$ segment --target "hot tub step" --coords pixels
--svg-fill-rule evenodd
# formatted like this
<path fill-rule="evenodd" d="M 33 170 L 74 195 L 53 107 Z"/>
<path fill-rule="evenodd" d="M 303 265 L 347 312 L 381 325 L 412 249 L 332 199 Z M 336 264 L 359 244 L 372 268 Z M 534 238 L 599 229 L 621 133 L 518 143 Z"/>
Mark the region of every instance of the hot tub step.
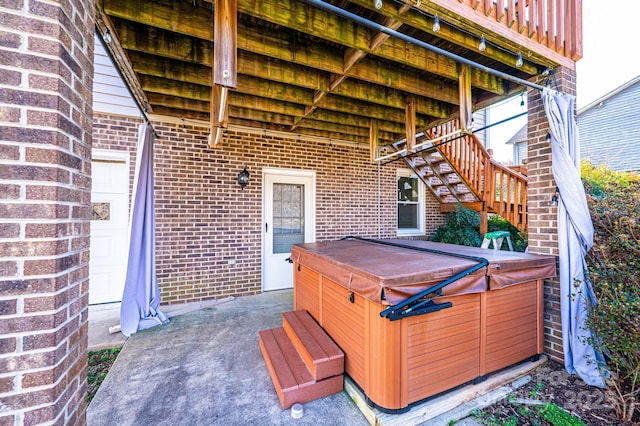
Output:
<path fill-rule="evenodd" d="M 295 403 L 306 403 L 342 391 L 343 387 L 343 378 L 342 374 L 316 381 L 312 376 L 298 352 L 282 327 L 273 329 L 260 331 L 259 336 L 260 347 L 283 410 L 289 408 Z"/>
<path fill-rule="evenodd" d="M 298 310 L 296 311 L 286 312 L 282 313 L 283 323 L 283 327 L 288 336 L 305 363 L 307 367 L 315 379 L 318 380 L 344 373 L 344 354 L 340 349 L 311 316 L 306 310 Z"/>

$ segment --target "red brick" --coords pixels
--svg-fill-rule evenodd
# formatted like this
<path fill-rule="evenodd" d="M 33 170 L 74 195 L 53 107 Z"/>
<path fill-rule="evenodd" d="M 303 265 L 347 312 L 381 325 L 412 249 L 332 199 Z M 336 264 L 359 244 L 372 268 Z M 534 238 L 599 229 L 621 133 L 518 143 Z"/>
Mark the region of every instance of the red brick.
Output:
<path fill-rule="evenodd" d="M 62 254 L 66 252 L 68 248 L 68 242 L 65 240 L 54 240 L 52 241 L 32 241 L 25 243 L 5 242 L 7 243 L 0 242 L 0 256 L 5 257 L 47 256 L 52 256 Z"/>
<path fill-rule="evenodd" d="M 15 299 L 10 299 L 6 300 L 0 300 L 0 316 L 9 315 L 15 315 L 17 312 L 16 308 L 17 304 L 17 300 Z"/>
<path fill-rule="evenodd" d="M 0 413 L 0 425 L 5 426 L 11 426 L 17 423 L 17 418 L 13 415 L 1 415 Z"/>
<path fill-rule="evenodd" d="M 0 277 L 12 277 L 16 276 L 18 271 L 17 262 L 15 261 L 0 261 Z"/>
<path fill-rule="evenodd" d="M 14 386 L 12 378 L 4 377 L 5 378 L 0 378 L 0 394 L 7 393 L 11 392 L 13 390 Z M 2 424 L 1 421 L 0 424 Z"/>
<path fill-rule="evenodd" d="M 16 348 L 16 339 L 12 337 L 7 337 L 9 338 L 0 338 L 0 354 L 3 354 L 15 352 Z"/>
<path fill-rule="evenodd" d="M 88 235 L 88 230 L 82 230 L 82 224 L 76 223 L 28 223 L 26 225 L 25 234 L 26 238 L 44 238 L 65 237 L 78 234 L 83 233 Z"/>
<path fill-rule="evenodd" d="M 26 332 L 43 331 L 55 328 L 61 324 L 66 318 L 66 312 L 63 310 L 52 315 L 50 314 L 27 316 L 21 316 L 13 318 L 5 318 L 0 324 L 0 334 L 24 333 Z"/>
<path fill-rule="evenodd" d="M 27 373 L 23 375 L 22 382 L 22 388 L 36 387 L 41 386 L 45 386 L 49 384 L 54 383 L 56 378 L 52 370 L 46 370 L 33 373 Z"/>
<path fill-rule="evenodd" d="M 69 255 L 52 259 L 28 260 L 24 261 L 24 276 L 37 275 L 54 274 L 71 268 L 79 263 L 79 253 L 75 253 Z M 61 239 L 60 244 L 67 246 L 66 241 L 62 240 Z"/>

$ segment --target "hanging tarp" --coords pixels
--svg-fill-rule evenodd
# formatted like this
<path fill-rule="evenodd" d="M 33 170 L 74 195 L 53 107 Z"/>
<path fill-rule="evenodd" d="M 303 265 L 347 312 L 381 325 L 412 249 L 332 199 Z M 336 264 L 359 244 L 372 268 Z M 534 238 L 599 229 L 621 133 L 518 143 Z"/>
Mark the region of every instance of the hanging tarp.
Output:
<path fill-rule="evenodd" d="M 127 337 L 140 330 L 168 322 L 168 318 L 159 310 L 160 296 L 155 267 L 155 228 L 154 203 L 153 148 L 155 137 L 150 127 L 146 124 L 140 126 L 139 133 L 130 227 L 129 253 L 126 278 L 121 306 L 121 330 Z"/>
<path fill-rule="evenodd" d="M 570 374 L 576 373 L 589 385 L 604 387 L 604 358 L 588 341 L 593 334 L 586 324 L 588 312 L 596 302 L 595 295 L 587 271 L 585 256 L 592 247 L 594 231 L 583 185 L 580 176 L 580 153 L 578 133 L 574 117 L 575 96 L 557 92 L 544 88 L 542 95 L 545 111 L 549 122 L 552 147 L 552 171 L 559 192 L 558 217 L 559 270 L 560 280 L 560 296 L 565 367 Z"/>

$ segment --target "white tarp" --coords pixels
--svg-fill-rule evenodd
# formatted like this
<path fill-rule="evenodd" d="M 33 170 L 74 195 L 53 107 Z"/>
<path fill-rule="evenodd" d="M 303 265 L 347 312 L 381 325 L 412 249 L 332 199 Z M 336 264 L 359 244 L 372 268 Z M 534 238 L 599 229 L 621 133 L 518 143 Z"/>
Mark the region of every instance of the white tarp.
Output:
<path fill-rule="evenodd" d="M 145 124 L 140 126 L 138 144 L 130 227 L 130 245 L 126 278 L 121 307 L 121 330 L 127 337 L 140 330 L 168 322 L 168 318 L 159 309 L 160 297 L 155 267 L 155 228 L 154 203 L 153 148 L 155 137 L 149 126 Z"/>
<path fill-rule="evenodd" d="M 583 185 L 580 176 L 580 152 L 577 128 L 574 117 L 575 96 L 545 89 L 542 94 L 546 115 L 549 121 L 552 146 L 552 171 L 559 192 L 558 225 L 560 296 L 565 367 L 570 374 L 576 373 L 589 385 L 604 387 L 604 358 L 587 340 L 592 334 L 585 324 L 590 307 L 597 303 L 587 271 L 585 256 L 592 247 L 594 231 Z"/>

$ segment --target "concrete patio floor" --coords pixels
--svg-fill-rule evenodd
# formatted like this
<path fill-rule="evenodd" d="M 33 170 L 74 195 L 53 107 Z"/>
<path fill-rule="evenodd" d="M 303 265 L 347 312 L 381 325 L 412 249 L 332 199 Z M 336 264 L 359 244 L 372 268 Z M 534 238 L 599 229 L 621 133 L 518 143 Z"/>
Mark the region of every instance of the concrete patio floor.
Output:
<path fill-rule="evenodd" d="M 292 291 L 266 292 L 257 296 L 241 297 L 215 307 L 177 316 L 169 324 L 141 331 L 128 338 L 114 365 L 88 408 L 87 421 L 89 425 L 137 425 L 144 424 L 167 425 L 288 425 L 368 425 L 367 421 L 345 392 L 304 404 L 304 416 L 293 420 L 289 410 L 282 410 L 259 349 L 257 331 L 281 326 L 280 312 L 292 310 Z"/>
<path fill-rule="evenodd" d="M 282 326 L 281 312 L 292 310 L 293 298 L 291 289 L 238 298 L 215 306 L 173 317 L 169 324 L 141 331 L 128 338 L 116 361 L 88 408 L 87 421 L 89 426 L 108 425 L 281 425 L 366 425 L 370 424 L 355 403 L 361 403 L 361 397 L 346 391 L 304 405 L 304 416 L 299 419 L 291 418 L 291 410 L 282 410 L 258 345 L 258 330 Z M 443 425 L 452 424 L 469 426 L 478 424 L 467 417 L 472 409 L 488 405 L 494 400 L 504 398 L 512 389 L 508 383 L 522 373 L 506 374 L 498 385 L 483 384 L 477 389 L 461 390 L 469 395 L 462 404 L 461 397 L 452 392 L 450 397 L 437 398 L 426 408 L 413 407 L 405 417 L 366 413 L 368 418 L 381 425 L 403 424 Z M 118 346 L 126 341 L 122 334 L 109 334 L 108 327 L 119 324 L 119 306 L 91 306 L 89 314 L 89 350 Z M 450 411 L 425 422 L 425 413 L 438 410 L 447 405 Z M 184 306 L 168 306 L 166 312 L 176 311 Z"/>

